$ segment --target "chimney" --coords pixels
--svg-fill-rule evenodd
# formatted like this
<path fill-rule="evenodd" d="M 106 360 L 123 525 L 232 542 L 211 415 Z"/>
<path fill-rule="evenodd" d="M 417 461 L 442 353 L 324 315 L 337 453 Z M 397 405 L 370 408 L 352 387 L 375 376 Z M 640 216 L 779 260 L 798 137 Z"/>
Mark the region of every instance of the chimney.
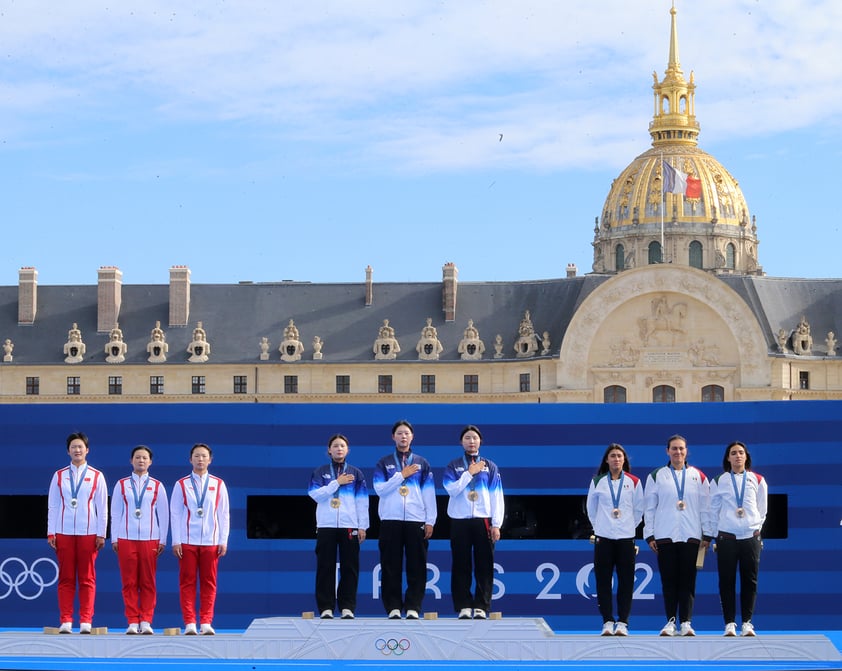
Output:
<path fill-rule="evenodd" d="M 369 308 L 372 304 L 373 298 L 372 266 L 368 265 L 365 270 L 366 275 L 365 286 L 365 306 Z"/>
<path fill-rule="evenodd" d="M 578 270 L 576 265 L 572 263 L 567 263 L 567 269 L 566 274 L 567 278 L 572 278 L 577 276 Z"/>
<path fill-rule="evenodd" d="M 453 262 L 448 262 L 443 267 L 443 284 L 442 288 L 443 310 L 446 322 L 451 322 L 455 320 L 456 312 L 457 279 L 458 275 L 458 270 Z"/>
<path fill-rule="evenodd" d="M 116 266 L 102 266 L 98 272 L 97 311 L 97 333 L 108 333 L 118 322 L 121 303 L 122 273 Z"/>
<path fill-rule="evenodd" d="M 186 327 L 188 324 L 190 301 L 190 271 L 187 266 L 182 265 L 170 267 L 169 319 L 169 327 Z"/>
<path fill-rule="evenodd" d="M 37 270 L 33 267 L 22 267 L 19 271 L 19 292 L 18 321 L 19 325 L 32 325 L 35 321 L 37 306 Z"/>

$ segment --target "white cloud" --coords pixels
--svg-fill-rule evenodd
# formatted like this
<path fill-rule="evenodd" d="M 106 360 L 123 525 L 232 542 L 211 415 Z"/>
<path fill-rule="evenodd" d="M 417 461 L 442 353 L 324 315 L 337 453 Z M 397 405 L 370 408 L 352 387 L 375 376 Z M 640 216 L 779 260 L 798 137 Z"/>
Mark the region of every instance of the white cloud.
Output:
<path fill-rule="evenodd" d="M 102 2 L 75 0 L 69 3 L 40 2 L 4 3 L 0 37 L 6 53 L 0 68 L 0 112 L 9 132 L 38 135 L 40 123 L 68 100 L 75 100 L 74 116 L 137 117 L 142 124 L 229 121 L 258 124 L 275 138 L 359 147 L 359 155 L 408 169 L 427 170 L 481 168 L 496 160 L 513 167 L 542 169 L 612 165 L 616 152 L 635 145 L 632 156 L 646 147 L 652 69 L 662 76 L 667 58 L 669 15 L 665 3 L 619 0 L 582 3 L 496 0 L 430 3 L 426 1 L 311 2 Z M 702 139 L 725 140 L 731 135 L 768 134 L 824 122 L 838 123 L 842 113 L 842 43 L 833 31 L 842 21 L 842 3 L 783 0 L 712 0 L 702 3 L 678 3 L 680 57 L 686 76 L 695 70 Z M 504 143 L 495 143 L 498 132 L 504 132 Z"/>

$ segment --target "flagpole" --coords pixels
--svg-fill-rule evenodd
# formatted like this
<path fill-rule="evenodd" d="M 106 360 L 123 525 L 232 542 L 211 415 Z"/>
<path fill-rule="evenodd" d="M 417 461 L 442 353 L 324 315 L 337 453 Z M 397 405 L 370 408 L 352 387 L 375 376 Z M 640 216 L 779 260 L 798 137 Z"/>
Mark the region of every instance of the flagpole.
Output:
<path fill-rule="evenodd" d="M 666 184 L 665 177 L 663 153 L 659 154 L 661 159 L 662 179 L 662 197 L 661 210 L 660 233 L 660 240 L 662 255 L 661 261 L 663 264 L 665 255 L 664 246 L 664 220 Z"/>

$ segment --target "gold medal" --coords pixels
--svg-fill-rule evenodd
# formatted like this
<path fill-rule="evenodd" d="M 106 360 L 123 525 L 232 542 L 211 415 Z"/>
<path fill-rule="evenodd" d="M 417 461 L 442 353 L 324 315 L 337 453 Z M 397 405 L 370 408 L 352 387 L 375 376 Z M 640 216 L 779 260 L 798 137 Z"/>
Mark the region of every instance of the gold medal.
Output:
<path fill-rule="evenodd" d="M 473 502 L 477 501 L 479 497 L 478 493 L 476 491 L 472 490 L 471 490 L 468 495 L 468 499 Z"/>
<path fill-rule="evenodd" d="M 676 505 L 677 509 L 681 511 L 685 510 L 686 506 L 685 502 L 683 500 L 679 500 Z"/>
<path fill-rule="evenodd" d="M 401 485 L 399 489 L 399 493 L 402 497 L 406 497 L 407 496 L 409 492 L 409 488 L 405 485 Z"/>
<path fill-rule="evenodd" d="M 619 508 L 614 508 L 612 512 L 612 514 L 615 519 L 619 519 L 621 516 L 621 512 Z"/>
<path fill-rule="evenodd" d="M 332 497 L 330 504 L 333 509 L 338 509 L 340 506 L 340 500 L 338 497 L 334 497 L 333 499 Z"/>
<path fill-rule="evenodd" d="M 745 516 L 745 512 L 743 508 L 741 507 L 736 508 L 736 513 L 737 517 L 742 518 Z"/>

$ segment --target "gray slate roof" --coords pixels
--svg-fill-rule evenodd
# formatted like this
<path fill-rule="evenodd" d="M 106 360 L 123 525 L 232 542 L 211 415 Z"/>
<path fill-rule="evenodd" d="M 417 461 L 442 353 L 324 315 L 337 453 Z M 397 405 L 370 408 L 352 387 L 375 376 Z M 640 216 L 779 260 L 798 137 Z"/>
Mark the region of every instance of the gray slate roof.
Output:
<path fill-rule="evenodd" d="M 386 283 L 373 285 L 373 305 L 364 306 L 365 284 L 257 283 L 218 285 L 191 284 L 189 327 L 169 328 L 169 285 L 123 285 L 119 324 L 128 347 L 126 363 L 146 364 L 146 346 L 156 321 L 160 321 L 169 345 L 168 363 L 185 362 L 194 327 L 201 320 L 212 348 L 209 363 L 258 363 L 260 337 L 267 336 L 271 344 L 270 360 L 276 361 L 285 326 L 293 318 L 305 350 L 301 361 L 312 361 L 312 337 L 318 335 L 323 341 L 324 362 L 361 362 L 373 360 L 372 346 L 384 319 L 388 319 L 402 348 L 397 360 L 417 361 L 416 344 L 429 316 L 444 348 L 439 360 L 460 360 L 457 347 L 471 318 L 486 346 L 485 360 L 493 360 L 495 334 L 503 335 L 505 358 L 514 358 L 513 346 L 524 311 L 529 309 L 536 334 L 548 331 L 552 342 L 551 353 L 556 356 L 571 318 L 582 301 L 611 275 L 588 275 L 569 278 L 515 282 L 459 282 L 455 322 L 444 323 L 441 283 Z M 18 286 L 0 287 L 0 343 L 8 337 L 15 343 L 14 364 L 61 364 L 68 331 L 76 321 L 87 348 L 85 363 L 105 363 L 104 347 L 109 334 L 97 334 L 97 285 L 79 286 L 39 286 L 36 324 L 24 327 L 17 324 Z M 721 278 L 750 305 L 767 337 L 769 353 L 777 351 L 776 334 L 780 328 L 793 329 L 804 314 L 809 322 L 817 349 L 823 352 L 826 332 L 842 330 L 842 279 L 797 279 L 740 276 Z"/>

